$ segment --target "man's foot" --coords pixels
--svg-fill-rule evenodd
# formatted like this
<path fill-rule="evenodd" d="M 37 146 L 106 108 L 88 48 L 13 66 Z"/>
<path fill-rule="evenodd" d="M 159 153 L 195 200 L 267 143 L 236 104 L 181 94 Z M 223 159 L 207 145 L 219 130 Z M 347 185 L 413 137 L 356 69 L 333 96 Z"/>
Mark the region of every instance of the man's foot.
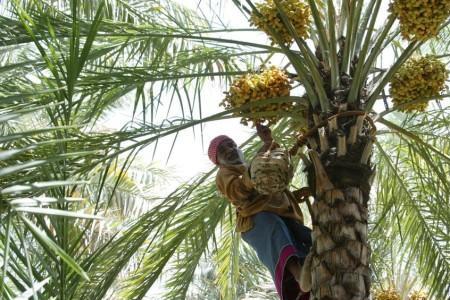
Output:
<path fill-rule="evenodd" d="M 308 254 L 304 261 L 304 263 L 301 269 L 299 282 L 301 290 L 305 292 L 309 292 L 311 289 L 312 279 L 311 272 L 312 258 L 311 254 Z"/>
<path fill-rule="evenodd" d="M 297 297 L 296 300 L 309 300 L 310 298 L 310 292 L 304 293 L 305 292 L 300 292 Z"/>

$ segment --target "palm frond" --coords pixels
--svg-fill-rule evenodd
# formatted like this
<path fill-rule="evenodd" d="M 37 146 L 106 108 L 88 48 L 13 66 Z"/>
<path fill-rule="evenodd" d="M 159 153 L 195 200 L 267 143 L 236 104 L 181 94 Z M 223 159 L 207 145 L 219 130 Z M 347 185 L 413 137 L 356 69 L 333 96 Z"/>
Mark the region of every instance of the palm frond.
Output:
<path fill-rule="evenodd" d="M 220 239 L 218 242 L 218 247 L 214 252 L 214 259 L 217 266 L 217 276 L 216 280 L 220 293 L 222 299 L 236 299 L 239 295 L 240 269 L 241 265 L 240 260 L 240 248 L 241 241 L 240 234 L 236 232 L 234 227 L 235 221 L 230 207 L 227 212 L 222 221 L 222 226 L 220 226 Z"/>
<path fill-rule="evenodd" d="M 86 262 L 91 281 L 84 284 L 77 294 L 81 296 L 87 296 L 92 299 L 101 299 L 107 292 L 121 270 L 141 246 L 147 249 L 141 265 L 134 273 L 135 275 L 124 283 L 125 288 L 124 293 L 129 293 L 135 295 L 145 295 L 146 292 L 161 273 L 162 269 L 167 263 L 173 253 L 183 240 L 183 236 L 190 227 L 185 227 L 178 233 L 167 236 L 163 241 L 159 240 L 160 234 L 164 233 L 167 226 L 180 226 L 180 224 L 172 224 L 172 222 L 183 203 L 189 200 L 188 198 L 196 185 L 193 182 L 193 186 L 182 187 L 174 192 L 160 204 L 147 213 L 143 215 L 128 227 L 121 236 L 112 240 L 93 254 L 92 258 Z M 143 289 L 135 290 L 127 286 L 131 283 L 142 285 Z M 153 260 L 147 261 L 148 256 L 152 256 Z M 153 256 L 156 252 L 160 253 L 158 257 Z M 149 268 L 157 264 L 158 268 Z M 139 276 L 139 274 L 144 272 L 145 276 Z M 105 264 L 102 262 L 111 262 Z M 205 201 L 201 204 L 205 205 Z"/>
<path fill-rule="evenodd" d="M 179 235 L 183 240 L 174 254 L 174 258 L 170 263 L 170 267 L 166 269 L 169 274 L 174 274 L 167 280 L 166 285 L 168 291 L 165 297 L 172 299 L 182 299 L 185 297 L 191 282 L 193 281 L 194 272 L 198 265 L 201 258 L 204 254 L 220 220 L 222 220 L 225 210 L 229 205 L 225 199 L 221 199 L 217 197 L 214 181 L 201 188 L 198 188 L 191 197 L 196 200 L 185 204 L 186 215 L 180 212 L 173 221 L 174 225 L 170 226 L 174 229 L 167 228 L 167 234 L 170 235 L 184 228 L 190 228 L 187 234 Z"/>
<path fill-rule="evenodd" d="M 448 286 L 441 280 L 449 276 L 450 270 L 448 246 L 450 242 L 446 228 L 449 228 L 450 191 L 446 175 L 449 171 L 450 161 L 435 153 L 449 153 L 450 142 L 446 134 L 440 136 L 439 131 L 448 132 L 448 121 L 442 118 L 448 115 L 448 109 L 438 110 L 424 115 L 406 119 L 400 126 L 392 123 L 383 123 L 391 128 L 390 133 L 393 137 L 383 137 L 383 146 L 378 142 L 379 167 L 377 180 L 378 192 L 377 203 L 381 208 L 375 229 L 385 231 L 389 228 L 390 238 L 401 241 L 403 251 L 407 252 L 406 260 L 417 264 L 417 271 L 423 281 L 428 283 L 432 294 L 439 299 L 445 296 L 448 292 Z M 429 135 L 425 132 L 417 132 L 418 124 L 423 125 L 424 121 L 434 128 L 436 135 Z M 429 121 L 436 117 L 436 122 Z M 432 272 L 435 276 L 429 276 Z"/>

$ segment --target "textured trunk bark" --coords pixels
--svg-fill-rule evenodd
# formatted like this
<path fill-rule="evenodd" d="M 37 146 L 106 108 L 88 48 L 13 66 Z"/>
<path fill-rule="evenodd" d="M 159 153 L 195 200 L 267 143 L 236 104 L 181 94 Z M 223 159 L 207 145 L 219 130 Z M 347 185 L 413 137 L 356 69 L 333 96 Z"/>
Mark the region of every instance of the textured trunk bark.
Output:
<path fill-rule="evenodd" d="M 367 238 L 367 206 L 364 202 L 362 191 L 357 187 L 351 187 L 344 189 L 333 189 L 325 192 L 313 205 L 313 216 L 315 223 L 312 235 L 313 240 L 312 259 L 312 285 L 313 297 L 320 300 L 331 299 L 349 300 L 368 299 L 370 286 L 369 254 Z"/>
<path fill-rule="evenodd" d="M 372 148 L 375 129 L 367 117 L 355 111 L 354 116 L 346 116 L 340 120 L 335 116 L 318 126 L 316 133 L 308 138 L 309 154 L 312 163 L 308 171 L 309 180 L 315 196 L 315 201 L 312 206 L 313 234 L 312 232 L 313 245 L 309 259 L 311 264 L 312 284 L 312 300 L 358 300 L 369 299 L 370 291 L 370 281 L 368 233 L 368 206 L 370 183 L 373 172 L 369 162 Z"/>

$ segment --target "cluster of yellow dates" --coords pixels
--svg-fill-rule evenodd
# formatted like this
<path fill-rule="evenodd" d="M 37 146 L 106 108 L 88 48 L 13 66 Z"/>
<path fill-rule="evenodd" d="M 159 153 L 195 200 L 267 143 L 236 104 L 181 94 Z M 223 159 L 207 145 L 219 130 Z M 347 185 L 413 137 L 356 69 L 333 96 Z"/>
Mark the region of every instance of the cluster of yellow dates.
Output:
<path fill-rule="evenodd" d="M 266 121 L 271 125 L 277 122 L 281 116 L 277 115 L 264 116 L 264 112 L 271 112 L 290 111 L 293 107 L 293 103 L 284 103 L 278 102 L 258 105 L 257 102 L 261 100 L 289 96 L 291 87 L 289 76 L 282 70 L 273 66 L 259 73 L 243 75 L 234 81 L 221 104 L 226 109 L 238 108 L 244 105 L 249 104 L 244 108 L 234 113 L 234 115 L 239 116 L 243 114 L 251 114 L 251 116 L 243 116 L 241 123 L 247 126 L 249 121 L 256 123 L 265 123 Z"/>
<path fill-rule="evenodd" d="M 440 60 L 433 56 L 426 56 L 422 57 L 414 57 L 409 59 L 398 71 L 393 77 L 391 81 L 390 93 L 395 106 L 399 106 L 398 109 L 405 112 L 424 111 L 428 105 L 428 101 L 439 96 L 444 87 L 448 74 L 444 64 Z"/>
<path fill-rule="evenodd" d="M 374 295 L 374 300 L 401 300 L 400 294 L 394 289 L 390 289 L 386 290 L 380 290 L 375 292 Z"/>
<path fill-rule="evenodd" d="M 291 44 L 293 40 L 292 36 L 289 32 L 281 19 L 280 14 L 274 1 L 272 0 L 266 0 L 262 3 L 256 4 L 256 7 L 260 14 L 253 12 L 250 18 L 250 22 L 269 36 L 273 44 L 277 42 L 277 38 L 273 34 L 272 30 L 276 32 L 283 43 L 287 44 Z M 280 6 L 294 28 L 298 36 L 302 38 L 307 38 L 310 25 L 311 13 L 309 6 L 301 0 L 279 0 Z"/>
<path fill-rule="evenodd" d="M 400 110 L 406 112 L 423 111 L 427 108 L 429 100 L 439 97 L 444 88 L 448 73 L 443 63 L 434 56 L 410 58 L 394 75 L 391 81 L 390 92 L 394 105 Z M 406 39 L 423 41 L 437 35 L 440 25 L 450 16 L 450 0 L 391 0 L 390 11 L 399 19 L 401 35 Z M 236 79 L 233 83 L 222 104 L 227 109 L 236 108 L 248 103 L 259 100 L 285 96 L 289 96 L 290 90 L 289 80 L 285 73 L 273 66 L 259 74 L 249 74 Z M 279 10 L 273 0 L 265 0 L 255 5 L 258 10 L 251 13 L 250 22 L 268 35 L 272 42 L 292 43 L 293 38 L 282 21 Z M 279 0 L 277 2 L 284 12 L 300 38 L 307 38 L 310 27 L 311 17 L 311 10 L 304 0 Z M 280 118 L 278 116 L 264 117 L 260 113 L 271 111 L 288 111 L 292 109 L 292 104 L 279 104 L 275 103 L 261 106 L 253 106 L 236 113 L 234 115 L 257 113 L 254 117 L 246 116 L 242 117 L 242 123 L 247 125 L 249 121 L 258 122 L 268 121 L 270 125 L 274 123 Z"/>
<path fill-rule="evenodd" d="M 401 300 L 401 296 L 400 295 L 395 289 L 391 288 L 389 289 L 376 291 L 374 294 L 374 300 Z M 427 300 L 428 295 L 421 291 L 414 291 L 408 298 L 408 300 Z"/>
<path fill-rule="evenodd" d="M 427 300 L 428 296 L 427 294 L 421 291 L 415 291 L 410 295 L 409 300 Z"/>
<path fill-rule="evenodd" d="M 447 19 L 450 14 L 450 0 L 393 0 L 390 5 L 390 11 L 399 19 L 400 25 L 400 30 L 403 37 L 408 40 L 415 40 L 424 41 L 436 36 L 442 23 Z"/>

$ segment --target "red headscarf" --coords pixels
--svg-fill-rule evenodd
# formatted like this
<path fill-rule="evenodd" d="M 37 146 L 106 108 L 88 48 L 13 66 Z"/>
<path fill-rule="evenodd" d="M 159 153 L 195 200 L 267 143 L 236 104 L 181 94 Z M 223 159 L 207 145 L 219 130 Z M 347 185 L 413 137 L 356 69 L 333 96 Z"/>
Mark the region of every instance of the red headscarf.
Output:
<path fill-rule="evenodd" d="M 225 135 L 220 135 L 211 140 L 208 150 L 208 156 L 211 161 L 215 164 L 217 165 L 218 164 L 217 155 L 218 148 L 221 143 L 226 140 L 232 140 L 231 138 Z"/>

